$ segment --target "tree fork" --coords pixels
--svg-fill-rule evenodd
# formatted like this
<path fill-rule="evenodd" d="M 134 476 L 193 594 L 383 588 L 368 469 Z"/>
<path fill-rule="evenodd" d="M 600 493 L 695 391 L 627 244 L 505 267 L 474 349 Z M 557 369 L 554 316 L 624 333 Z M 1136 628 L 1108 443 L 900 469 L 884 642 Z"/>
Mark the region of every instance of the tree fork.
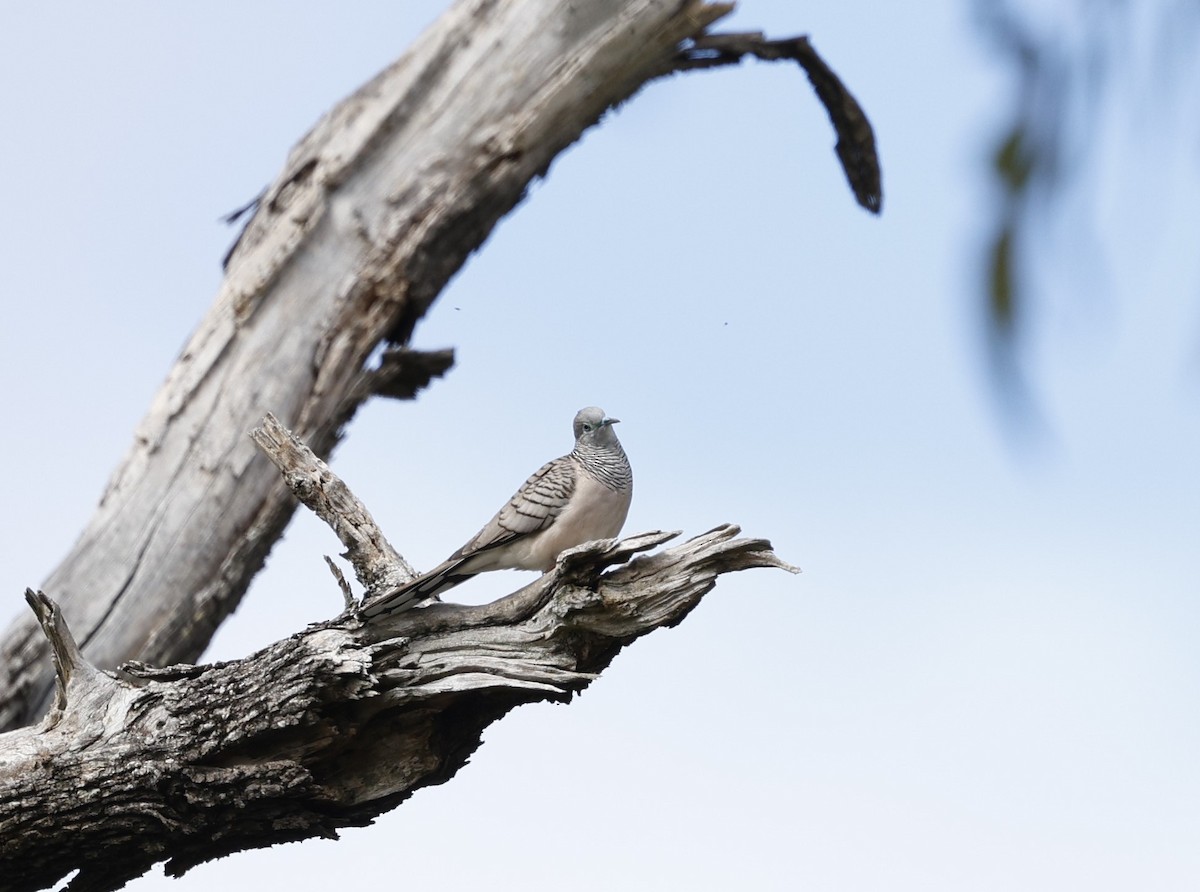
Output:
<path fill-rule="evenodd" d="M 230 257 L 217 299 L 174 365 L 78 542 L 43 584 L 71 617 L 82 652 L 100 668 L 135 658 L 159 665 L 195 661 L 242 596 L 296 507 L 243 433 L 271 409 L 321 457 L 328 457 L 358 406 L 373 393 L 408 395 L 450 366 L 449 355 L 387 355 L 377 370 L 365 366 L 381 343 L 404 344 L 445 283 L 556 157 L 607 111 L 653 79 L 682 70 L 728 65 L 745 55 L 798 60 L 813 79 L 839 131 L 839 149 L 861 201 L 877 208 L 878 165 L 866 116 L 805 40 L 766 41 L 757 35 L 710 35 L 708 28 L 733 6 L 676 0 L 590 0 L 585 5 L 548 0 L 461 0 L 428 29 L 406 54 L 329 112 L 292 151 L 280 176 L 263 194 Z M 45 640 L 32 616 L 23 615 L 0 638 L 0 731 L 28 724 L 44 713 L 54 689 Z"/>

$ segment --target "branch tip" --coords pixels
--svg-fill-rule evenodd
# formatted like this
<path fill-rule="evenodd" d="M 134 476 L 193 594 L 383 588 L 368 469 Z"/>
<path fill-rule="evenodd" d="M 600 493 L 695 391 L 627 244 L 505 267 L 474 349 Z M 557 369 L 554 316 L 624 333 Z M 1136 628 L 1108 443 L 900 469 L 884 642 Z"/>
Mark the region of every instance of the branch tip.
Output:
<path fill-rule="evenodd" d="M 763 61 L 793 60 L 803 69 L 826 110 L 837 136 L 835 150 L 849 184 L 860 206 L 875 214 L 881 213 L 883 200 L 881 170 L 872 126 L 863 109 L 836 73 L 817 52 L 806 35 L 768 41 L 761 32 L 704 34 L 682 45 L 669 66 L 667 72 L 712 68 L 738 64 L 747 55 Z"/>
<path fill-rule="evenodd" d="M 330 556 L 322 555 L 325 561 L 338 584 L 344 600 L 344 606 L 348 610 L 354 607 L 356 602 L 350 586 L 346 580 L 343 573 Z"/>
<path fill-rule="evenodd" d="M 415 576 L 415 572 L 389 542 L 362 501 L 358 499 L 342 479 L 299 438 L 280 423 L 274 415 L 268 412 L 259 426 L 250 431 L 251 438 L 281 472 L 285 484 L 297 499 L 328 525 L 346 547 L 345 557 L 349 560 L 360 583 L 369 595 L 397 587 Z"/>
<path fill-rule="evenodd" d="M 67 702 L 66 690 L 71 680 L 78 673 L 91 672 L 91 667 L 83 656 L 58 605 L 43 592 L 26 588 L 25 597 L 51 646 L 51 654 L 55 669 L 55 706 L 60 710 L 65 709 Z"/>

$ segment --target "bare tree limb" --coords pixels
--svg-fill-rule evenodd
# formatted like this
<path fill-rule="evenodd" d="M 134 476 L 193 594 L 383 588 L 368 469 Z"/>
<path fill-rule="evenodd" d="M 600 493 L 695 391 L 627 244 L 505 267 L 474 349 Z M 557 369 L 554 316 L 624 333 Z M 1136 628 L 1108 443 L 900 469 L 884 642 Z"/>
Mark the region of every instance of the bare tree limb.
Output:
<path fill-rule="evenodd" d="M 78 868 L 70 892 L 110 891 L 164 860 L 170 875 L 231 852 L 316 836 L 335 836 L 339 828 L 366 824 L 422 787 L 448 780 L 479 745 L 482 730 L 515 706 L 541 700 L 566 701 L 589 684 L 625 645 L 656 628 L 676 625 L 714 585 L 719 574 L 756 567 L 789 568 L 762 539 L 738 538 L 739 528 L 727 524 L 666 551 L 629 559 L 675 534 L 654 533 L 582 546 L 563 554 L 556 569 L 510 597 L 479 607 L 438 604 L 364 623 L 352 613 L 315 625 L 246 659 L 228 663 L 155 669 L 132 662 L 113 674 L 83 663 L 55 605 L 43 595 L 28 595 L 58 658 L 62 703 L 40 725 L 0 735 L 0 875 L 11 892 L 41 889 Z"/>
<path fill-rule="evenodd" d="M 358 580 L 366 589 L 366 595 L 377 595 L 399 586 L 415 577 L 416 572 L 392 546 L 366 507 L 341 479 L 304 444 L 268 412 L 260 426 L 251 431 L 250 436 L 282 473 L 285 483 L 295 496 L 329 526 L 347 548 L 344 556 L 351 562 Z"/>
<path fill-rule="evenodd" d="M 673 60 L 673 70 L 683 71 L 726 66 L 739 63 L 747 55 L 766 61 L 788 60 L 797 62 L 806 73 L 829 116 L 838 137 L 836 151 L 848 181 L 860 205 L 873 213 L 881 213 L 883 199 L 881 170 L 872 127 L 863 109 L 838 76 L 816 51 L 807 36 L 768 41 L 760 32 L 704 34 L 684 46 Z"/>

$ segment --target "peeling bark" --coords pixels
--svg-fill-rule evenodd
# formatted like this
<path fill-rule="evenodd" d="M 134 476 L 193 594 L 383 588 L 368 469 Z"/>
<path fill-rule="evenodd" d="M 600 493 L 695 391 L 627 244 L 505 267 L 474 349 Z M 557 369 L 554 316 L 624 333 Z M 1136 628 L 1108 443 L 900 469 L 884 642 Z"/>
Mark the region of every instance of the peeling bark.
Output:
<path fill-rule="evenodd" d="M 11 892 L 41 889 L 77 869 L 71 892 L 115 889 L 164 860 L 170 876 L 227 853 L 315 836 L 334 836 L 339 828 L 364 825 L 423 787 L 450 779 L 479 745 L 482 729 L 519 704 L 543 700 L 566 701 L 589 684 L 621 648 L 655 628 L 675 625 L 712 589 L 719 574 L 755 567 L 787 567 L 764 540 L 737 538 L 738 528 L 728 524 L 666 551 L 629 558 L 678 535 L 657 532 L 580 546 L 561 555 L 556 569 L 510 597 L 480 607 L 439 603 L 365 623 L 350 609 L 333 621 L 316 624 L 241 661 L 156 669 L 130 662 L 115 672 L 98 671 L 83 661 L 57 606 L 42 594 L 28 596 L 57 657 L 60 698 L 40 726 L 0 735 L 0 875 Z"/>

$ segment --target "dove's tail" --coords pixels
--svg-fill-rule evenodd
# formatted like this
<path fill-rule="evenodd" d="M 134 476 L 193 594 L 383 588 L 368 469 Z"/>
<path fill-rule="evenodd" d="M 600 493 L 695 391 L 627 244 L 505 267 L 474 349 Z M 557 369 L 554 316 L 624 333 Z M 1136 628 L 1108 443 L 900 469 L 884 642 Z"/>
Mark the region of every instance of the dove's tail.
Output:
<path fill-rule="evenodd" d="M 400 586 L 375 597 L 360 607 L 359 612 L 365 619 L 404 611 L 423 601 L 438 598 L 441 593 L 474 576 L 476 572 L 463 570 L 464 558 L 457 557 L 446 561 L 427 573 L 421 575 Z"/>

